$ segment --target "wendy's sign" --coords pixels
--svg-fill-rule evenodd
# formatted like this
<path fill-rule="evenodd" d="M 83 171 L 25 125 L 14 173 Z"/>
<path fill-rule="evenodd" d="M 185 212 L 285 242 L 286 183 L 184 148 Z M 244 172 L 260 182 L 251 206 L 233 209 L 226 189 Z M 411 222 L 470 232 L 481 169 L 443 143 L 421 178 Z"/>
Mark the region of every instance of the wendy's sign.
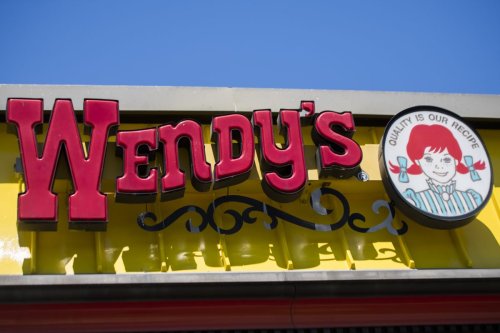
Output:
<path fill-rule="evenodd" d="M 116 151 L 123 161 L 122 173 L 116 179 L 116 202 L 152 202 L 160 195 L 161 201 L 183 196 L 186 185 L 186 176 L 179 163 L 179 147 L 185 146 L 189 151 L 193 187 L 198 191 L 206 191 L 240 183 L 247 179 L 254 165 L 254 153 L 256 148 L 260 161 L 263 191 L 272 199 L 281 202 L 291 202 L 300 196 L 307 183 L 307 171 L 305 159 L 302 124 L 312 125 L 311 135 L 316 147 L 316 162 L 320 177 L 347 178 L 359 173 L 362 154 L 360 146 L 352 138 L 355 128 L 352 113 L 325 111 L 315 114 L 314 101 L 302 101 L 299 109 L 281 109 L 276 122 L 286 142 L 279 148 L 273 134 L 273 118 L 271 110 L 255 110 L 250 119 L 240 114 L 218 115 L 212 119 L 211 130 L 215 159 L 213 168 L 207 161 L 201 123 L 193 120 L 184 120 L 152 128 L 132 130 L 119 130 L 116 135 Z M 379 163 L 385 188 L 395 205 L 418 222 L 430 227 L 444 229 L 459 227 L 473 220 L 489 199 L 492 189 L 492 169 L 487 152 L 477 133 L 463 122 L 460 117 L 446 110 L 430 106 L 411 108 L 400 113 L 389 122 L 380 145 Z M 43 122 L 43 101 L 39 99 L 13 99 L 8 99 L 6 120 L 17 129 L 26 191 L 18 197 L 18 219 L 23 228 L 41 230 L 55 230 L 58 217 L 57 196 L 52 190 L 58 162 L 63 155 L 67 160 L 74 190 L 69 196 L 68 215 L 71 228 L 104 230 L 108 219 L 107 197 L 101 190 L 101 181 L 110 132 L 120 124 L 118 101 L 89 99 L 84 101 L 83 122 L 90 131 L 90 143 L 84 148 L 71 100 L 59 99 L 55 101 L 42 150 L 34 132 Z M 160 167 L 149 165 L 156 154 L 162 154 Z M 347 212 L 347 220 L 353 225 L 357 215 L 350 216 Z"/>
<path fill-rule="evenodd" d="M 186 145 L 190 152 L 193 185 L 199 191 L 206 191 L 244 181 L 249 174 L 254 162 L 254 131 L 257 135 L 262 172 L 262 187 L 269 196 L 277 201 L 288 202 L 297 198 L 305 186 L 307 179 L 301 121 L 312 123 L 313 131 L 312 136 L 317 147 L 316 158 L 320 176 L 329 175 L 344 178 L 357 174 L 362 158 L 361 148 L 351 137 L 355 130 L 352 113 L 327 111 L 314 115 L 314 102 L 306 101 L 301 103 L 301 108 L 280 110 L 277 123 L 287 141 L 283 148 L 277 148 L 273 134 L 273 120 L 271 110 L 254 110 L 251 120 L 239 113 L 214 117 L 211 126 L 212 137 L 216 145 L 216 162 L 213 171 L 205 156 L 202 128 L 198 121 L 184 120 L 174 124 L 165 124 L 154 128 L 118 131 L 116 138 L 117 151 L 123 158 L 123 174 L 116 179 L 116 199 L 126 201 L 132 198 L 143 201 L 154 199 L 160 193 L 162 200 L 182 195 L 185 188 L 185 175 L 179 165 L 179 145 Z M 89 99 L 84 101 L 83 122 L 90 130 L 90 143 L 85 154 L 71 100 L 60 99 L 55 101 L 42 150 L 38 149 L 35 130 L 43 121 L 43 101 L 39 99 L 8 99 L 6 121 L 17 128 L 26 191 L 18 197 L 18 219 L 26 228 L 43 229 L 55 229 L 58 216 L 57 195 L 52 190 L 57 163 L 63 151 L 67 159 L 75 193 L 69 195 L 69 222 L 73 228 L 89 228 L 104 229 L 108 220 L 107 197 L 100 190 L 106 148 L 111 129 L 120 125 L 118 101 Z M 150 157 L 157 152 L 163 153 L 162 175 L 157 168 L 149 167 Z M 304 111 L 308 114 L 303 120 L 300 115 Z"/>
<path fill-rule="evenodd" d="M 391 198 L 402 211 L 419 223 L 433 228 L 448 229 L 465 225 L 474 219 L 490 198 L 492 189 L 492 170 L 488 154 L 483 143 L 478 134 L 457 115 L 444 109 L 428 106 L 410 108 L 401 112 L 392 119 L 387 126 L 380 147 L 379 163 L 385 188 Z"/>

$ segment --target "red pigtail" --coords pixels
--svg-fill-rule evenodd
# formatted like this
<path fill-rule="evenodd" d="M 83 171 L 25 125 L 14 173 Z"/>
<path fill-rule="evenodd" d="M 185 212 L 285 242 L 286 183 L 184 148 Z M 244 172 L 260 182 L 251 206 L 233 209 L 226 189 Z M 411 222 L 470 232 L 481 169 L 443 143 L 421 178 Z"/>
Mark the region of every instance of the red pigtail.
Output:
<path fill-rule="evenodd" d="M 392 164 L 393 163 L 389 161 L 390 169 L 391 172 L 394 173 L 399 174 L 400 172 L 401 171 L 399 166 Z"/>
<path fill-rule="evenodd" d="M 407 169 L 407 173 L 413 175 L 418 175 L 422 173 L 421 167 L 416 164 L 412 164 L 412 166 L 408 168 Z M 401 173 L 401 169 L 398 165 L 394 165 L 393 163 L 389 161 L 390 169 L 391 172 L 397 174 Z"/>
<path fill-rule="evenodd" d="M 464 164 L 461 161 L 457 166 L 457 172 L 461 173 L 462 174 L 466 174 L 470 171 L 468 167 Z M 486 165 L 484 161 L 478 161 L 474 163 L 473 166 L 475 170 L 484 170 L 486 167 Z"/>

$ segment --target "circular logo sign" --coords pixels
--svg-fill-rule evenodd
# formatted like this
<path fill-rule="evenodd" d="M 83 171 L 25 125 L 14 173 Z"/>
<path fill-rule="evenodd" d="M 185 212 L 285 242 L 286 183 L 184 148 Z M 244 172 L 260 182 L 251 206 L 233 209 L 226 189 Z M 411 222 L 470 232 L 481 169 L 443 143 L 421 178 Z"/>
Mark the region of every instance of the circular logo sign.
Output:
<path fill-rule="evenodd" d="M 415 221 L 432 228 L 447 229 L 463 226 L 473 220 L 490 198 L 492 189 L 492 170 L 488 154 L 483 143 L 478 134 L 457 115 L 444 109 L 430 106 L 420 106 L 404 110 L 391 119 L 385 130 L 380 147 L 379 161 L 384 187 L 398 208 Z"/>

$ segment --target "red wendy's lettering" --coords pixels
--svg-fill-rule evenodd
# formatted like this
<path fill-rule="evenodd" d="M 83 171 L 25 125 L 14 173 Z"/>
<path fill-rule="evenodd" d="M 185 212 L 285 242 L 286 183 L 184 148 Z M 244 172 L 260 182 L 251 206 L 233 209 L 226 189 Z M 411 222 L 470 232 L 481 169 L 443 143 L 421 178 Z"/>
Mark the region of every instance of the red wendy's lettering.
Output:
<path fill-rule="evenodd" d="M 125 194 L 142 195 L 151 195 L 157 193 L 158 183 L 158 177 L 156 168 L 150 169 L 147 175 L 139 175 L 140 168 L 148 170 L 147 166 L 150 159 L 151 153 L 157 150 L 158 146 L 157 131 L 155 127 L 150 129 L 146 129 L 131 131 L 118 131 L 116 141 L 117 146 L 121 148 L 120 152 L 123 158 L 123 176 L 116 179 L 116 191 L 118 200 Z M 139 149 L 143 147 L 147 148 L 148 153 L 139 155 Z"/>
<path fill-rule="evenodd" d="M 245 180 L 249 175 L 253 164 L 254 152 L 254 139 L 252 127 L 250 121 L 242 115 L 238 114 L 215 117 L 212 122 L 212 140 L 216 143 L 217 149 L 217 162 L 214 169 L 214 187 L 219 187 L 231 185 Z M 238 149 L 234 149 L 233 140 L 239 138 L 239 145 Z"/>
<path fill-rule="evenodd" d="M 159 137 L 163 145 L 165 174 L 161 181 L 163 194 L 171 194 L 175 191 L 180 191 L 184 190 L 185 184 L 185 179 L 184 172 L 180 170 L 179 163 L 179 154 L 178 150 L 181 139 L 187 139 L 188 143 L 185 145 L 190 148 L 191 166 L 192 166 L 193 186 L 199 191 L 207 191 L 210 187 L 212 177 L 210 164 L 206 162 L 202 129 L 200 124 L 191 120 L 186 120 L 179 122 L 175 127 L 169 124 L 159 127 Z M 182 140 L 185 144 L 187 140 Z"/>
<path fill-rule="evenodd" d="M 278 125 L 286 139 L 285 148 L 279 149 L 275 144 L 274 140 L 271 110 L 254 111 L 253 118 L 253 124 L 259 128 L 259 135 L 261 155 L 261 160 L 267 167 L 271 171 L 266 171 L 264 175 L 264 189 L 269 190 L 268 194 L 277 200 L 284 201 L 290 201 L 296 198 L 300 193 L 304 187 L 307 180 L 304 152 L 299 113 L 297 110 L 281 110 L 278 117 Z M 277 169 L 286 170 L 280 173 Z"/>
<path fill-rule="evenodd" d="M 321 177 L 332 175 L 341 178 L 350 177 L 358 170 L 362 155 L 360 147 L 351 137 L 355 130 L 352 114 L 326 111 L 314 116 L 314 101 L 303 101 L 299 110 L 280 110 L 277 122 L 285 141 L 281 149 L 276 145 L 273 133 L 272 110 L 255 110 L 251 121 L 242 114 L 234 114 L 214 117 L 211 124 L 212 138 L 216 145 L 214 152 L 216 159 L 212 176 L 211 166 L 206 160 L 202 126 L 194 120 L 183 120 L 176 124 L 166 124 L 156 128 L 120 131 L 116 135 L 116 151 L 123 159 L 123 174 L 116 179 L 116 201 L 146 202 L 154 200 L 160 191 L 162 201 L 182 195 L 185 188 L 185 173 L 181 170 L 179 160 L 179 147 L 184 146 L 189 149 L 192 180 L 195 190 L 202 191 L 223 187 L 243 181 L 248 177 L 254 164 L 254 129 L 258 137 L 260 162 L 263 175 L 262 186 L 265 192 L 275 200 L 285 202 L 296 199 L 304 188 L 307 181 L 307 173 L 301 124 L 300 111 L 306 111 L 307 122 L 313 125 L 312 135 L 317 147 L 317 164 Z M 106 195 L 100 192 L 100 184 L 110 129 L 119 124 L 118 101 L 84 100 L 84 123 L 92 128 L 89 152 L 84 152 L 71 100 L 56 100 L 51 116 L 42 153 L 38 152 L 35 131 L 35 127 L 43 123 L 43 101 L 39 99 L 9 99 L 7 109 L 7 121 L 17 127 L 26 191 L 20 194 L 18 200 L 18 219 L 29 228 L 37 228 L 43 222 L 57 222 L 57 196 L 52 191 L 56 168 L 62 151 L 67 158 L 75 192 L 69 196 L 69 220 L 74 228 L 104 228 L 108 217 L 107 212 Z M 150 163 L 158 153 L 162 154 L 163 174 L 155 167 L 151 167 Z"/>
<path fill-rule="evenodd" d="M 51 117 L 42 154 L 38 152 L 34 128 L 43 122 L 43 100 L 15 99 L 9 99 L 7 107 L 7 121 L 17 126 L 20 150 L 23 166 L 26 191 L 18 196 L 18 218 L 22 221 L 40 221 L 55 222 L 57 218 L 57 196 L 51 191 L 58 159 L 63 147 L 67 157 L 75 191 L 69 197 L 69 222 L 104 222 L 108 221 L 106 195 L 100 192 L 100 183 L 108 134 L 111 127 L 119 124 L 118 102 L 114 101 L 92 100 L 84 100 L 84 123 L 92 128 L 92 132 L 88 156 L 85 156 L 71 100 L 56 100 Z"/>
<path fill-rule="evenodd" d="M 318 146 L 317 153 L 317 162 L 320 172 L 320 176 L 324 176 L 331 175 L 342 178 L 351 176 L 356 172 L 358 167 L 362 160 L 362 151 L 359 145 L 351 138 L 355 130 L 354 120 L 350 112 L 339 113 L 330 111 L 325 111 L 317 116 L 314 123 L 313 138 Z"/>

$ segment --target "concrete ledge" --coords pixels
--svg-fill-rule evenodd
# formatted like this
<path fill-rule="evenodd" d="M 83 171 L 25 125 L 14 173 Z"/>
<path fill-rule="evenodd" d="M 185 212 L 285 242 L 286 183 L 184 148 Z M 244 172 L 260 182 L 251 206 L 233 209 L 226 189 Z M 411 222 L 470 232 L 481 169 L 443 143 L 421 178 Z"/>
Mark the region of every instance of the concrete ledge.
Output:
<path fill-rule="evenodd" d="M 444 108 L 454 112 L 465 118 L 484 119 L 500 119 L 500 95 L 449 94 L 429 93 L 387 92 L 323 90 L 230 88 L 190 87 L 128 86 L 27 85 L 0 85 L 0 110 L 5 110 L 7 98 L 44 98 L 45 110 L 50 110 L 56 98 L 72 98 L 76 110 L 82 110 L 83 99 L 90 98 L 119 100 L 121 112 L 132 112 L 143 111 L 152 113 L 169 111 L 186 112 L 250 112 L 256 109 L 270 108 L 276 112 L 283 108 L 298 109 L 301 100 L 315 100 L 317 110 L 350 111 L 357 115 L 391 116 L 404 109 L 418 105 L 432 105 Z"/>
<path fill-rule="evenodd" d="M 298 271 L 276 272 L 228 272 L 196 273 L 180 273 L 170 272 L 166 273 L 122 274 L 96 274 L 74 275 L 0 275 L 0 286 L 41 285 L 118 284 L 134 284 L 167 283 L 185 284 L 198 283 L 235 283 L 258 282 L 305 282 L 354 281 L 406 280 L 436 280 L 459 279 L 500 279 L 500 269 L 432 269 L 427 270 L 379 270 L 353 271 L 349 270 L 343 271 Z"/>
<path fill-rule="evenodd" d="M 458 269 L 454 270 L 351 271 L 278 272 L 220 273 L 169 273 L 112 275 L 108 274 L 75 275 L 71 276 L 58 275 L 0 276 L 0 303 L 75 302 L 127 301 L 138 301 L 212 299 L 278 299 L 315 298 L 377 297 L 440 295 L 500 295 L 500 269 Z"/>

